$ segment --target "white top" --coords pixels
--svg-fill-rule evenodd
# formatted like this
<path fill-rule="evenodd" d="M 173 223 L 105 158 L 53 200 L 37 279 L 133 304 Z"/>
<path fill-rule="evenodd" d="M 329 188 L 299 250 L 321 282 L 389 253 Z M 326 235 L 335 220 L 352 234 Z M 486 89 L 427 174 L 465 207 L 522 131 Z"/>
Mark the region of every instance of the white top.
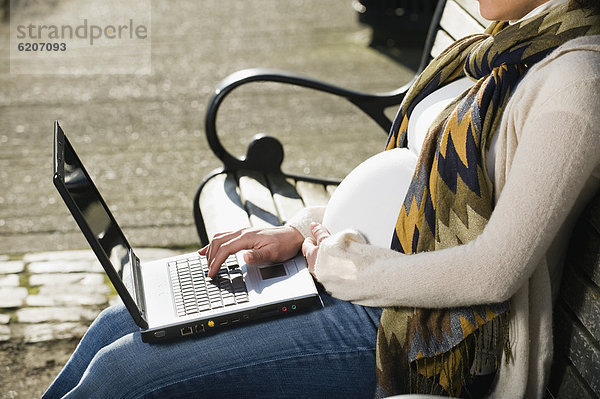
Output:
<path fill-rule="evenodd" d="M 437 90 L 418 103 L 413 110 L 408 126 L 408 146 L 380 153 L 370 158 L 359 165 L 344 179 L 331 197 L 322 223 L 334 234 L 348 228 L 356 229 L 373 245 L 385 248 L 390 248 L 392 233 L 404 199 L 414 172 L 418 157 L 428 130 L 440 112 L 446 108 L 458 95 L 471 88 L 474 82 L 468 78 L 462 78 Z M 487 160 L 487 167 L 492 181 L 497 148 L 497 141 L 492 140 L 490 151 Z"/>

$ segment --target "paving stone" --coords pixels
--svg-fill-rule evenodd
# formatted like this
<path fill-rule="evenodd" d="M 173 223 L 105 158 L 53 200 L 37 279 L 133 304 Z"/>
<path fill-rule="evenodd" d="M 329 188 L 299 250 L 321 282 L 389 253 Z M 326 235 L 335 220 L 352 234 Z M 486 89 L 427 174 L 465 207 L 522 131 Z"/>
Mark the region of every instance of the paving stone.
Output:
<path fill-rule="evenodd" d="M 13 274 L 3 275 L 0 274 L 0 287 L 18 287 L 19 285 L 19 277 L 17 274 Z"/>
<path fill-rule="evenodd" d="M 13 308 L 22 306 L 24 298 L 26 297 L 28 293 L 26 288 L 20 287 L 9 287 L 5 288 L 0 288 L 0 308 Z"/>
<path fill-rule="evenodd" d="M 123 305 L 123 302 L 121 298 L 117 295 L 118 296 L 114 296 L 110 297 L 108 302 L 109 304 L 109 306 L 119 305 Z"/>
<path fill-rule="evenodd" d="M 96 257 L 92 250 L 72 250 L 70 251 L 54 251 L 34 253 L 30 254 L 26 254 L 22 259 L 27 263 L 35 262 L 52 261 L 96 261 Z"/>
<path fill-rule="evenodd" d="M 102 272 L 103 270 L 99 263 L 97 261 L 75 260 L 62 261 L 60 260 L 53 260 L 51 261 L 46 261 L 32 262 L 28 264 L 27 269 L 30 273 L 59 273 L 82 272 Z"/>
<path fill-rule="evenodd" d="M 11 338 L 11 330 L 9 326 L 4 325 L 0 325 L 0 342 L 5 342 L 10 340 Z"/>
<path fill-rule="evenodd" d="M 99 313 L 99 310 L 90 309 L 78 307 L 28 307 L 17 310 L 16 314 L 18 323 L 43 323 L 52 321 L 65 322 L 86 321 L 90 321 L 96 318 Z"/>
<path fill-rule="evenodd" d="M 19 324 L 12 326 L 12 339 L 19 338 L 28 343 L 32 343 L 52 341 L 62 339 L 81 338 L 87 329 L 88 327 L 87 323 L 69 322 L 63 322 L 59 323 L 41 323 L 37 324 L 33 327 L 27 324 Z"/>
<path fill-rule="evenodd" d="M 10 320 L 10 315 L 2 313 L 0 313 L 0 324 L 8 324 Z"/>
<path fill-rule="evenodd" d="M 28 306 L 71 306 L 78 305 L 82 306 L 91 305 L 102 305 L 107 303 L 107 299 L 105 295 L 97 294 L 80 295 L 70 294 L 57 294 L 53 295 L 29 295 L 25 300 L 25 304 Z"/>
<path fill-rule="evenodd" d="M 98 273 L 54 273 L 50 274 L 34 274 L 29 277 L 29 286 L 52 285 L 68 285 L 87 286 L 104 285 L 105 281 L 104 274 Z"/>
<path fill-rule="evenodd" d="M 107 295 L 110 291 L 110 287 L 104 284 L 98 285 L 57 284 L 55 285 L 45 285 L 39 286 L 38 294 L 43 295 L 50 295 L 61 294 L 67 292 L 71 294 L 79 295 L 96 294 L 102 294 Z"/>
<path fill-rule="evenodd" d="M 0 274 L 5 274 L 20 273 L 24 271 L 24 267 L 25 263 L 22 261 L 13 261 L 3 260 L 5 261 L 0 261 Z"/>

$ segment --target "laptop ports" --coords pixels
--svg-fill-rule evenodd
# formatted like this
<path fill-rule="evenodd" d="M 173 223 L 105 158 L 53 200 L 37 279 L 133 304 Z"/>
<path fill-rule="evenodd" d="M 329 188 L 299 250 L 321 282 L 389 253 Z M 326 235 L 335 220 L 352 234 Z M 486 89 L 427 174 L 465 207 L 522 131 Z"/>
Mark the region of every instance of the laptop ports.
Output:
<path fill-rule="evenodd" d="M 186 336 L 192 334 L 193 334 L 193 327 L 191 326 L 187 327 L 180 328 L 181 336 Z"/>

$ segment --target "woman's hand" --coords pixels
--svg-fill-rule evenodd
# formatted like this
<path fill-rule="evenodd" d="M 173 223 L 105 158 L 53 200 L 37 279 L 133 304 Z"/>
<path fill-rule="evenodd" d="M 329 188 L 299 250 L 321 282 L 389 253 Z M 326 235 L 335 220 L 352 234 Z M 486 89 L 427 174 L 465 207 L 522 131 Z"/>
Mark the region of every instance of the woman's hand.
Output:
<path fill-rule="evenodd" d="M 199 254 L 207 256 L 209 267 L 208 276 L 212 278 L 216 276 L 221 266 L 228 256 L 243 250 L 250 250 L 244 254 L 245 263 L 254 264 L 266 262 L 280 262 L 291 258 L 297 254 L 301 247 L 304 239 L 301 233 L 291 226 L 280 226 L 269 228 L 247 228 L 232 232 L 216 234 L 210 244 L 199 250 Z"/>
<path fill-rule="evenodd" d="M 311 223 L 311 231 L 314 237 L 307 237 L 304 241 L 302 245 L 302 252 L 306 259 L 308 264 L 308 268 L 311 274 L 316 277 L 314 273 L 315 273 L 315 265 L 320 244 L 325 239 L 331 236 L 327 229 L 320 224 L 316 223 Z"/>

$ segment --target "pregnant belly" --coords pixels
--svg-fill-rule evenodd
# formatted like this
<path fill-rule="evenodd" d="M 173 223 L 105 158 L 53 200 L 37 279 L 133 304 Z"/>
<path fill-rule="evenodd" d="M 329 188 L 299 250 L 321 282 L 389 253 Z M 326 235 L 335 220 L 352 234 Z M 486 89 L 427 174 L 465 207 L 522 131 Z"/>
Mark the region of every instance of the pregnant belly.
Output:
<path fill-rule="evenodd" d="M 341 183 L 332 196 L 327 206 L 322 224 L 333 234 L 348 228 L 356 230 L 363 234 L 370 244 L 385 248 L 390 248 L 392 234 L 404 199 L 416 165 L 417 159 L 415 153 L 405 148 L 399 148 L 380 153 L 368 159 L 355 168 Z"/>

